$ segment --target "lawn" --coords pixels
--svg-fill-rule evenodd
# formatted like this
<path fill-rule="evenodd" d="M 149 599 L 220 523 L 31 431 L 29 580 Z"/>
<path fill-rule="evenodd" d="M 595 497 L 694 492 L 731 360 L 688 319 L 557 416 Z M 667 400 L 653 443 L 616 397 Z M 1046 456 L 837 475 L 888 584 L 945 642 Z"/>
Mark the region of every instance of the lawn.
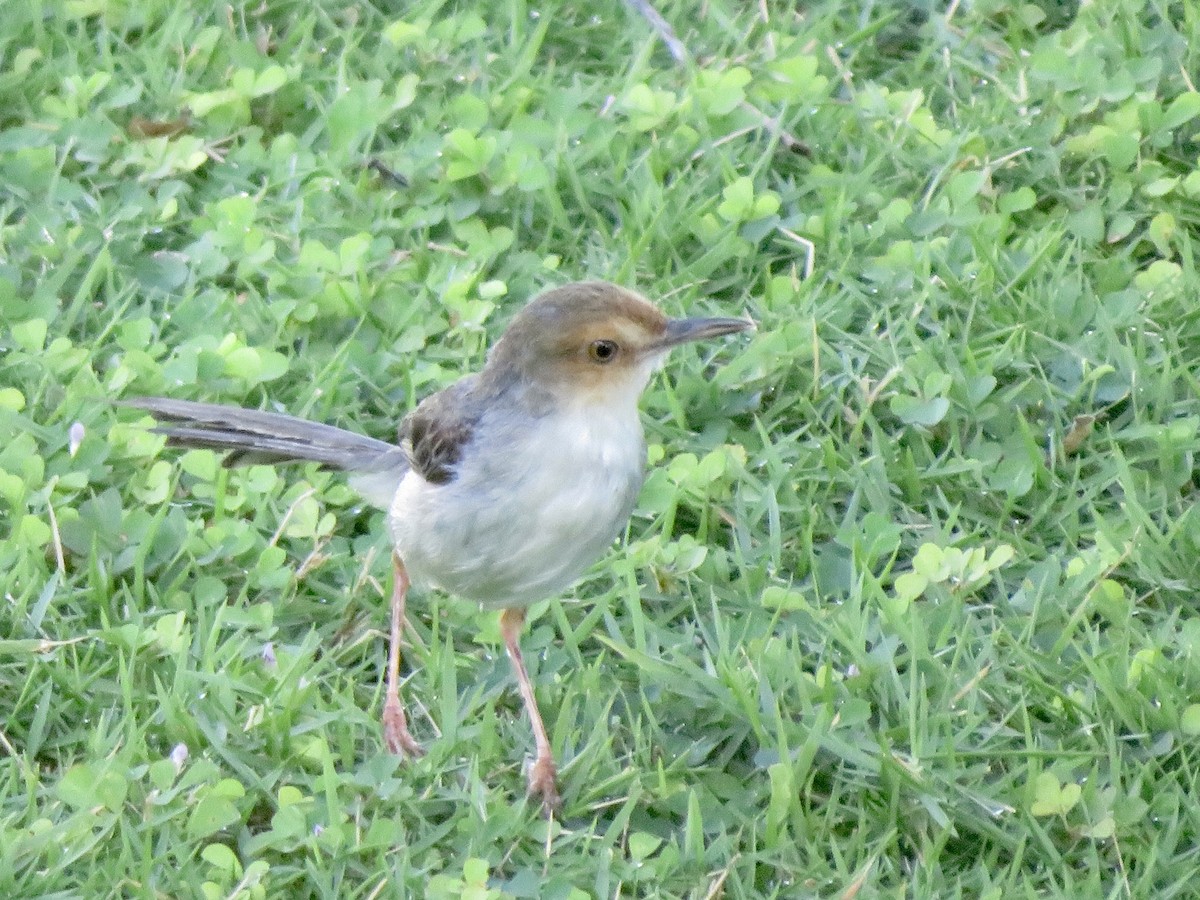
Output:
<path fill-rule="evenodd" d="M 1200 92 L 1200 10 L 1191 2 L 1014 3 L 659 1 L 663 32 L 637 3 L 193 3 L 54 0 L 5 4 L 0 62 L 0 896 L 16 898 L 1025 898 L 1184 898 L 1200 893 L 1200 547 L 1195 455 L 1200 448 Z M 384 752 L 379 729 L 390 570 L 382 513 L 365 506 L 337 475 L 310 467 L 225 469 L 211 452 L 170 450 L 120 398 L 154 394 L 287 411 L 387 438 L 415 401 L 478 367 L 513 312 L 543 287 L 598 277 L 639 289 L 672 315 L 751 315 L 757 334 L 678 350 L 643 399 L 650 473 L 626 536 L 564 599 L 535 605 L 523 645 L 562 771 L 563 817 L 547 822 L 524 796 L 523 763 L 533 747 L 493 614 L 434 591 L 412 597 L 404 689 L 427 757 L 405 764 Z"/>

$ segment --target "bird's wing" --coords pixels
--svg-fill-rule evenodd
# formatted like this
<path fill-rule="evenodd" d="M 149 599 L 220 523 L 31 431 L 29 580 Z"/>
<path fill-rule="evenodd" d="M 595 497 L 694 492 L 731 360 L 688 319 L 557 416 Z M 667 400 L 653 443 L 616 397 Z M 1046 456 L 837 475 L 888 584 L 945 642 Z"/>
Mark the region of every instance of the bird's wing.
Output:
<path fill-rule="evenodd" d="M 400 430 L 401 443 L 407 453 L 411 468 L 429 482 L 435 484 L 446 484 L 454 479 L 457 465 L 465 447 L 471 440 L 481 412 L 479 404 L 475 402 L 475 377 L 469 377 L 426 398 L 402 422 Z"/>

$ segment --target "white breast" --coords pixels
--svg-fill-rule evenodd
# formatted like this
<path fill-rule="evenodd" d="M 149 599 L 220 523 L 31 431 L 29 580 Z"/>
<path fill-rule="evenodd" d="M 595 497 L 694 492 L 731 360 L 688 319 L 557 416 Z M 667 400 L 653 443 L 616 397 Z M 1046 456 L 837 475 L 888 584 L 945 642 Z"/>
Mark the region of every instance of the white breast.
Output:
<path fill-rule="evenodd" d="M 402 481 L 388 513 L 393 541 L 412 578 L 490 607 L 525 606 L 563 590 L 607 549 L 623 528 L 634 505 L 643 477 L 645 451 L 641 426 L 635 403 L 622 403 L 620 410 L 594 406 L 557 412 L 514 425 L 511 414 L 489 414 L 478 424 L 475 441 L 466 446 L 453 481 L 435 486 L 411 471 Z"/>

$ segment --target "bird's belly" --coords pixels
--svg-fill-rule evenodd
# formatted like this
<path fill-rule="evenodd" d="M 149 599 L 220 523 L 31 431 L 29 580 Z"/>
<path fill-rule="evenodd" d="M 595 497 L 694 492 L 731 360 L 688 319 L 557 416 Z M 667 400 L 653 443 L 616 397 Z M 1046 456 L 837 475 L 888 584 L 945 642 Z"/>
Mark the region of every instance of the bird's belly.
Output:
<path fill-rule="evenodd" d="M 613 428 L 613 422 L 552 422 L 510 444 L 508 452 L 481 461 L 477 453 L 465 454 L 455 478 L 446 484 L 431 484 L 412 471 L 403 479 L 390 510 L 389 523 L 394 543 L 412 578 L 490 607 L 524 606 L 563 590 L 603 553 L 622 530 L 634 505 L 643 477 L 644 453 L 640 425 L 634 417 L 633 428 Z"/>

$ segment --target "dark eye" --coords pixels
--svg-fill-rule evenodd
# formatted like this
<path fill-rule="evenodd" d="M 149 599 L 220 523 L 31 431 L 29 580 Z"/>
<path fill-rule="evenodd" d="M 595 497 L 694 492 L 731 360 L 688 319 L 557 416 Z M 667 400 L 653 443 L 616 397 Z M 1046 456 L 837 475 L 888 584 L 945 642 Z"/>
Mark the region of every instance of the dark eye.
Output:
<path fill-rule="evenodd" d="M 614 341 L 606 339 L 599 339 L 591 343 L 588 348 L 588 352 L 591 359 L 600 364 L 605 364 L 613 360 L 619 352 L 619 345 Z"/>

